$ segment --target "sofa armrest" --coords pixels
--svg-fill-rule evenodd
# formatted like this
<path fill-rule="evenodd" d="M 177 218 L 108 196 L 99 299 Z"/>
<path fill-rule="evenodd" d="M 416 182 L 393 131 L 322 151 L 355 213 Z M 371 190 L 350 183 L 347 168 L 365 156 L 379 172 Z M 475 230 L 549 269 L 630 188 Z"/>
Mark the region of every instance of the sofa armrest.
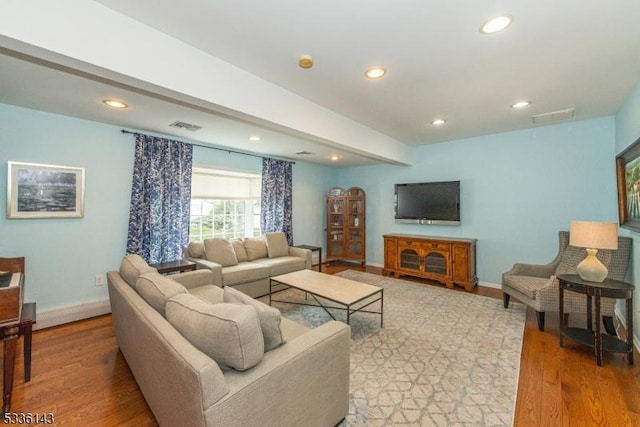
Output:
<path fill-rule="evenodd" d="M 215 417 L 216 424 L 227 426 L 244 426 L 254 424 L 259 419 L 261 425 L 293 425 L 322 426 L 335 425 L 347 415 L 349 406 L 350 350 L 351 335 L 349 326 L 340 322 L 330 321 L 297 337 L 266 353 L 262 361 L 252 369 L 243 372 L 229 371 L 224 374 L 231 391 L 207 410 L 207 421 L 214 421 L 209 416 Z"/>
<path fill-rule="evenodd" d="M 312 252 L 308 249 L 306 249 L 290 246 L 288 248 L 288 255 L 293 256 L 299 257 L 305 259 L 305 269 L 312 269 Z"/>
<path fill-rule="evenodd" d="M 182 284 L 185 288 L 189 289 L 206 285 L 212 285 L 214 278 L 214 274 L 211 270 L 207 269 L 201 269 L 199 270 L 191 271 L 169 275 L 171 276 L 168 277 Z"/>
<path fill-rule="evenodd" d="M 213 274 L 212 282 L 208 283 L 223 287 L 222 274 L 222 265 L 205 259 L 199 258 L 187 258 L 191 261 L 196 263 L 197 270 L 203 269 L 210 270 Z"/>
<path fill-rule="evenodd" d="M 548 278 L 555 274 L 556 267 L 555 263 L 546 264 L 542 265 L 537 264 L 533 264 L 515 263 L 511 269 L 502 275 L 510 275 L 527 276 L 544 278 Z"/>

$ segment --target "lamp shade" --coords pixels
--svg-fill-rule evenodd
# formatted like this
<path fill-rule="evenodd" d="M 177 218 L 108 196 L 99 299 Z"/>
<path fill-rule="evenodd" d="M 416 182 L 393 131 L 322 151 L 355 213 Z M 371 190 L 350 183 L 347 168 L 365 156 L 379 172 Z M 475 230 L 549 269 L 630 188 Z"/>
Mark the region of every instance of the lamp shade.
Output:
<path fill-rule="evenodd" d="M 618 240 L 617 223 L 613 223 L 589 221 L 570 221 L 570 245 L 578 247 L 598 249 L 605 249 L 616 250 L 618 247 Z"/>

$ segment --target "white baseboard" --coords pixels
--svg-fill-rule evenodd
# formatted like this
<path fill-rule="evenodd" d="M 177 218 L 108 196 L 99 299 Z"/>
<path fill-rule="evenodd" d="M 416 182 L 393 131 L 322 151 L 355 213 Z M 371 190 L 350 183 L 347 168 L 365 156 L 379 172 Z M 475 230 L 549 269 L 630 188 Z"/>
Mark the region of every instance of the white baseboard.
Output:
<path fill-rule="evenodd" d="M 110 304 L 108 299 L 93 302 L 42 312 L 37 312 L 37 321 L 33 329 L 37 330 L 85 319 L 110 313 Z"/>

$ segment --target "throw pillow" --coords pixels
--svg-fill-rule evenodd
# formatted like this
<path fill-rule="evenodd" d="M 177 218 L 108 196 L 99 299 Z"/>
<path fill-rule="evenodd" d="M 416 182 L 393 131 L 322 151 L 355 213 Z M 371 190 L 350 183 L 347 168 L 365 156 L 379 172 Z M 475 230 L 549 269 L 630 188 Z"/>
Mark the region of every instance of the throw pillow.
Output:
<path fill-rule="evenodd" d="M 123 259 L 119 270 L 121 277 L 135 290 L 137 278 L 142 274 L 152 272 L 158 272 L 155 268 L 150 267 L 140 255 L 134 254 L 128 254 Z"/>
<path fill-rule="evenodd" d="M 268 256 L 266 242 L 263 238 L 244 238 L 244 245 L 247 255 L 248 262 L 256 259 L 265 258 Z"/>
<path fill-rule="evenodd" d="M 205 250 L 203 242 L 189 242 L 187 249 L 187 254 L 189 257 L 196 258 L 205 258 Z"/>
<path fill-rule="evenodd" d="M 239 239 L 235 239 L 231 241 L 238 262 L 244 262 L 248 261 L 247 253 L 244 246 L 243 241 Z"/>
<path fill-rule="evenodd" d="M 156 272 L 151 272 L 140 275 L 135 286 L 137 292 L 144 300 L 161 314 L 165 317 L 165 307 L 168 300 L 175 295 L 188 292 L 183 285 Z"/>
<path fill-rule="evenodd" d="M 265 236 L 266 244 L 269 258 L 274 258 L 288 255 L 288 244 L 286 236 L 283 232 L 275 232 L 271 233 L 266 233 Z"/>
<path fill-rule="evenodd" d="M 577 274 L 577 265 L 587 256 L 586 249 L 568 245 L 563 252 L 559 263 L 555 273 L 556 275 L 565 274 Z M 596 256 L 607 268 L 611 262 L 612 252 L 608 250 L 599 250 Z"/>
<path fill-rule="evenodd" d="M 231 243 L 228 239 L 218 238 L 204 240 L 204 244 L 206 259 L 222 265 L 223 267 L 237 265 L 238 261 L 235 252 Z"/>
<path fill-rule="evenodd" d="M 264 340 L 264 351 L 266 352 L 280 345 L 284 342 L 280 328 L 281 320 L 281 314 L 279 310 L 254 299 L 243 293 L 229 286 L 224 286 L 224 302 L 250 305 L 254 307 L 258 316 Z"/>
<path fill-rule="evenodd" d="M 264 352 L 264 344 L 259 321 L 255 310 L 252 306 L 225 303 L 211 304 L 194 295 L 188 294 L 181 294 L 175 296 L 168 301 L 166 307 L 166 318 L 186 339 L 198 349 L 213 359 L 223 369 L 231 368 L 242 371 L 257 365 L 262 359 Z"/>

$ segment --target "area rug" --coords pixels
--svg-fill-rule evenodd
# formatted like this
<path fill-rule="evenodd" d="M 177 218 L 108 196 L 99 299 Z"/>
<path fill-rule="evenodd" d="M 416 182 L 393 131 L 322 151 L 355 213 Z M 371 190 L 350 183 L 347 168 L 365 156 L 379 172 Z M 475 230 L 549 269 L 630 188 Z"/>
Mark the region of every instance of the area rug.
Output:
<path fill-rule="evenodd" d="M 350 320 L 352 333 L 351 352 L 350 407 L 348 415 L 341 426 L 421 425 L 426 426 L 512 426 L 526 308 L 522 304 L 514 303 L 504 310 L 501 300 L 363 272 L 348 270 L 337 275 L 384 288 L 384 328 L 380 329 L 380 316 L 375 314 L 355 313 Z M 273 302 L 284 316 L 310 327 L 315 327 L 330 320 L 330 316 L 321 308 Z M 287 290 L 280 295 L 288 299 L 305 298 L 301 291 Z M 339 320 L 346 321 L 346 312 L 332 309 L 333 315 Z M 370 309 L 377 310 L 380 303 L 375 303 Z"/>

